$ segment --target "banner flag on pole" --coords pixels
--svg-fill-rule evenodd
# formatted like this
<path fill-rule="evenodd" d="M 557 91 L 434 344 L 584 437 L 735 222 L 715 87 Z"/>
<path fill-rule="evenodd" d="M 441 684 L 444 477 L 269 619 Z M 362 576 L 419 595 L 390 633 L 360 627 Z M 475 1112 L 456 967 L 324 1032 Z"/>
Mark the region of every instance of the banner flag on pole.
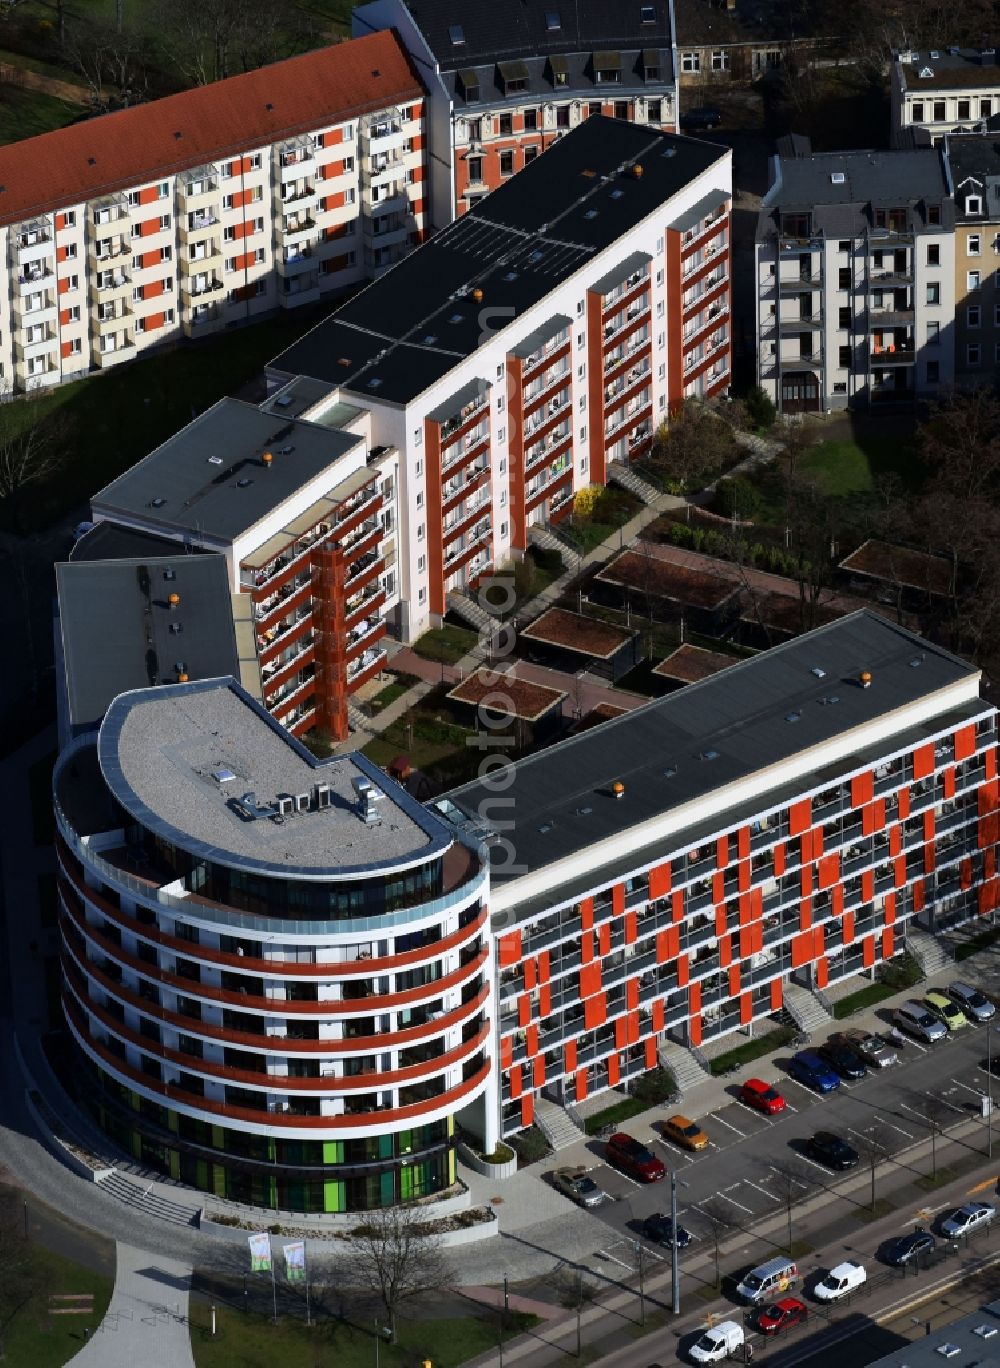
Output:
<path fill-rule="evenodd" d="M 286 1268 L 286 1276 L 289 1282 L 305 1279 L 305 1244 L 303 1240 L 283 1245 L 283 1251 Z"/>
<path fill-rule="evenodd" d="M 251 1272 L 271 1271 L 271 1252 L 269 1235 L 265 1233 L 256 1233 L 249 1236 L 249 1241 L 251 1260 Z"/>

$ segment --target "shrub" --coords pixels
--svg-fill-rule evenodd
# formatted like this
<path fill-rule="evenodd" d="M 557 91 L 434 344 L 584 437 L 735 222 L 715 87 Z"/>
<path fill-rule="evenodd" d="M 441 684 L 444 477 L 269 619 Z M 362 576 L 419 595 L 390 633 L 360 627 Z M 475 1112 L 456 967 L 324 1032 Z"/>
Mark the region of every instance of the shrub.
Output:
<path fill-rule="evenodd" d="M 632 1092 L 634 1097 L 648 1106 L 652 1106 L 663 1102 L 676 1093 L 676 1084 L 673 1074 L 668 1070 L 661 1067 L 657 1067 L 639 1076 L 634 1085 Z"/>
<path fill-rule="evenodd" d="M 693 529 L 688 525 L 684 523 L 672 523 L 670 530 L 670 540 L 676 545 L 683 547 L 690 547 L 693 543 Z"/>
<path fill-rule="evenodd" d="M 713 509 L 723 516 L 745 520 L 751 518 L 759 508 L 760 500 L 757 489 L 751 482 L 740 476 L 722 479 L 718 484 L 713 501 Z"/>
<path fill-rule="evenodd" d="M 772 427 L 776 418 L 776 412 L 775 405 L 766 392 L 759 386 L 752 389 L 745 398 L 744 403 L 748 421 L 753 428 L 768 429 Z"/>
<path fill-rule="evenodd" d="M 574 514 L 587 517 L 592 516 L 603 491 L 600 486 L 590 485 L 578 491 L 574 499 Z"/>
<path fill-rule="evenodd" d="M 700 551 L 704 542 L 705 534 L 702 528 L 693 528 L 691 535 L 691 545 L 694 550 Z"/>
<path fill-rule="evenodd" d="M 482 1153 L 479 1155 L 484 1162 L 495 1164 L 504 1164 L 509 1162 L 515 1158 L 514 1151 L 505 1144 L 499 1143 L 494 1150 L 490 1154 Z"/>

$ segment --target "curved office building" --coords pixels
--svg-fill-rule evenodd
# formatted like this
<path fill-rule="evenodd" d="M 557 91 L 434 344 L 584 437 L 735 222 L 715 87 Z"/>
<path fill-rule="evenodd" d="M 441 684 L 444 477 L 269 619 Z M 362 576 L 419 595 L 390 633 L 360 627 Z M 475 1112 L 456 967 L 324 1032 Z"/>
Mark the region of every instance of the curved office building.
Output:
<path fill-rule="evenodd" d="M 81 1090 L 105 1131 L 139 1160 L 220 1197 L 299 1211 L 362 1211 L 445 1190 L 455 1179 L 455 1122 L 459 1112 L 490 1148 L 496 1142 L 492 962 L 485 901 L 487 873 L 480 851 L 357 754 L 321 764 L 230 679 L 138 690 L 115 699 L 100 728 L 64 749 L 55 773 L 64 1008 L 88 1076 Z"/>

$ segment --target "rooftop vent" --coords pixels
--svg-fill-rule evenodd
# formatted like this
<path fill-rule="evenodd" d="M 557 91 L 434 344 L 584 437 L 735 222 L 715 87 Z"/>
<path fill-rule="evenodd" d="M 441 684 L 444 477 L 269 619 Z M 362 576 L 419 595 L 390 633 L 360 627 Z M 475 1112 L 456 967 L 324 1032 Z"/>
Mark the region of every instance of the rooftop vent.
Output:
<path fill-rule="evenodd" d="M 839 695 L 829 695 L 823 697 L 820 701 L 822 705 L 826 706 L 839 704 Z"/>
<path fill-rule="evenodd" d="M 343 367 L 349 367 L 352 363 L 350 358 L 340 357 L 336 363 Z"/>
<path fill-rule="evenodd" d="M 150 507 L 159 508 L 166 504 L 166 499 L 161 496 L 155 496 L 150 502 Z"/>
<path fill-rule="evenodd" d="M 540 834 L 546 834 L 554 828 L 555 822 L 549 821 L 542 824 L 538 829 Z"/>
<path fill-rule="evenodd" d="M 717 750 L 711 749 L 701 753 L 699 757 L 703 761 L 710 761 L 718 758 L 719 754 Z"/>
<path fill-rule="evenodd" d="M 176 573 L 172 568 L 168 567 L 163 570 L 163 579 L 166 581 L 172 581 L 176 579 Z"/>
<path fill-rule="evenodd" d="M 177 674 L 177 683 L 185 683 L 189 681 L 189 677 L 187 673 L 183 671 L 179 671 Z"/>
<path fill-rule="evenodd" d="M 368 388 L 377 389 L 382 385 L 382 379 L 379 377 L 373 377 L 367 381 Z"/>
<path fill-rule="evenodd" d="M 673 158 L 676 154 L 676 147 L 668 146 L 661 151 L 661 156 L 665 158 Z"/>
<path fill-rule="evenodd" d="M 973 1328 L 972 1333 L 985 1340 L 990 1339 L 997 1335 L 998 1331 L 996 1326 L 983 1323 Z"/>
<path fill-rule="evenodd" d="M 785 721 L 788 723 L 795 723 L 801 720 L 801 713 L 797 711 L 793 711 L 785 715 Z"/>
<path fill-rule="evenodd" d="M 483 290 L 479 287 L 474 287 L 471 292 L 471 297 L 474 302 L 481 303 L 484 297 Z"/>
<path fill-rule="evenodd" d="M 223 458 L 217 455 L 213 455 L 207 458 L 208 463 L 215 465 L 223 465 Z"/>
<path fill-rule="evenodd" d="M 180 635 L 183 629 L 183 624 L 179 622 L 170 622 L 168 631 L 172 635 Z"/>
<path fill-rule="evenodd" d="M 826 671 L 820 667 L 812 667 L 811 672 L 816 678 L 821 679 L 825 678 L 826 674 Z"/>
<path fill-rule="evenodd" d="M 656 20 L 655 10 L 655 6 L 651 5 L 642 5 L 640 8 L 640 22 L 645 25 L 648 24 L 654 24 Z"/>
<path fill-rule="evenodd" d="M 862 671 L 859 676 L 859 683 L 862 688 L 869 688 L 872 683 L 872 674 L 868 671 Z"/>
<path fill-rule="evenodd" d="M 677 765 L 670 765 L 663 772 L 664 777 L 669 778 L 675 777 L 678 771 Z"/>
<path fill-rule="evenodd" d="M 960 1355 L 961 1351 L 959 1346 L 950 1342 L 946 1342 L 936 1347 L 936 1353 L 941 1356 L 949 1359 Z"/>
<path fill-rule="evenodd" d="M 923 655 L 912 658 L 909 662 L 909 666 L 912 668 L 918 668 L 923 664 Z"/>
<path fill-rule="evenodd" d="M 641 179 L 644 173 L 644 166 L 640 163 L 636 163 L 632 169 L 633 178 L 637 179 Z"/>
<path fill-rule="evenodd" d="M 841 171 L 831 172 L 830 179 L 832 185 L 841 185 L 845 184 L 846 177 L 844 172 Z"/>
<path fill-rule="evenodd" d="M 283 455 L 288 455 L 294 452 L 295 447 L 292 443 L 291 445 L 286 445 L 279 448 L 279 454 Z"/>
<path fill-rule="evenodd" d="M 186 662 L 182 661 L 177 661 L 174 665 L 175 672 L 179 675 L 185 674 L 187 668 L 186 666 Z"/>
<path fill-rule="evenodd" d="M 920 78 L 925 79 L 933 78 L 934 74 L 933 69 L 927 66 L 925 66 L 920 69 L 919 74 Z"/>
<path fill-rule="evenodd" d="M 611 192 L 611 198 L 615 199 L 619 199 L 623 196 L 624 192 L 620 187 L 614 187 Z"/>
<path fill-rule="evenodd" d="M 236 780 L 236 775 L 229 767 L 221 766 L 212 771 L 212 776 L 218 783 L 226 783 Z"/>
<path fill-rule="evenodd" d="M 460 313 L 455 313 L 449 317 L 449 322 L 454 325 L 463 322 L 465 316 Z"/>
<path fill-rule="evenodd" d="M 367 778 L 359 775 L 353 778 L 352 782 L 359 804 L 359 814 L 366 825 L 376 824 L 382 820 L 377 808 L 377 804 L 384 794 Z"/>
<path fill-rule="evenodd" d="M 616 800 L 624 799 L 625 794 L 625 785 L 620 781 L 615 781 L 612 786 L 612 792 Z"/>
<path fill-rule="evenodd" d="M 463 46 L 465 42 L 464 28 L 460 25 L 452 25 L 448 27 L 449 38 L 453 46 Z"/>
<path fill-rule="evenodd" d="M 590 208 L 585 211 L 584 219 L 591 220 L 598 216 L 598 210 L 594 208 Z"/>
<path fill-rule="evenodd" d="M 590 806 L 583 806 L 575 809 L 575 814 L 578 816 L 590 815 L 594 809 Z"/>
<path fill-rule="evenodd" d="M 425 345 L 433 345 L 437 340 L 437 334 L 429 333 L 424 336 L 422 340 Z"/>
<path fill-rule="evenodd" d="M 503 279 L 508 282 L 511 282 L 517 279 L 518 275 L 517 270 L 509 270 L 504 274 Z"/>
<path fill-rule="evenodd" d="M 244 488 L 252 484 L 252 480 L 247 477 L 242 477 L 236 481 L 237 487 Z"/>

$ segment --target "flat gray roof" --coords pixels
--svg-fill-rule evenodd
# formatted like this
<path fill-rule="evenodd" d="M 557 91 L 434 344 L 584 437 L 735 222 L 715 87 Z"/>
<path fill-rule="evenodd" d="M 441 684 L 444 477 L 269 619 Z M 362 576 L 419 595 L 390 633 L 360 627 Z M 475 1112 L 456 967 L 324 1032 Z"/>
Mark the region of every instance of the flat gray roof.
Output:
<path fill-rule="evenodd" d="M 100 730 L 98 748 L 102 776 L 117 799 L 145 828 L 210 861 L 282 877 L 338 877 L 425 861 L 446 849 L 453 837 L 440 821 L 359 753 L 321 763 L 232 680 L 210 680 L 124 694 L 114 701 Z M 253 792 L 257 805 L 271 807 L 279 795 L 312 794 L 317 783 L 330 787 L 330 805 L 276 820 L 266 814 L 250 819 L 234 802 Z M 378 825 L 367 825 L 360 817 L 354 779 L 367 779 L 381 794 Z"/>
<path fill-rule="evenodd" d="M 192 680 L 240 674 L 226 559 L 219 554 L 187 555 L 178 547 L 174 556 L 60 563 L 55 566 L 69 723 L 74 730 L 98 727 L 114 697 L 125 692 L 175 681 L 181 669 Z M 169 594 L 179 595 L 177 607 L 170 607 Z"/>
<path fill-rule="evenodd" d="M 537 870 L 775 764 L 888 714 L 948 685 L 979 673 L 972 665 L 879 616 L 861 610 L 710 677 L 519 762 L 490 784 L 477 781 L 453 790 L 447 797 L 480 822 L 502 809 L 504 843 L 491 877 L 495 885 Z M 625 798 L 616 801 L 610 787 L 617 780 L 625 784 Z M 514 875 L 504 872 L 511 847 L 517 855 Z M 863 689 L 858 682 L 862 671 L 872 672 L 872 686 Z M 767 795 L 760 797 L 758 811 L 770 805 Z"/>
<path fill-rule="evenodd" d="M 228 543 L 259 522 L 292 495 L 362 442 L 364 438 L 307 422 L 277 417 L 242 401 L 224 398 L 98 493 L 91 500 L 92 508 L 105 516 L 135 518 L 159 527 Z M 273 455 L 269 466 L 261 460 L 266 451 Z"/>
<path fill-rule="evenodd" d="M 1000 1363 L 1000 1300 L 984 1304 L 980 1310 L 958 1319 L 928 1335 L 923 1335 L 869 1364 L 869 1368 L 941 1368 L 941 1364 L 951 1364 L 955 1368 L 989 1368 Z"/>

